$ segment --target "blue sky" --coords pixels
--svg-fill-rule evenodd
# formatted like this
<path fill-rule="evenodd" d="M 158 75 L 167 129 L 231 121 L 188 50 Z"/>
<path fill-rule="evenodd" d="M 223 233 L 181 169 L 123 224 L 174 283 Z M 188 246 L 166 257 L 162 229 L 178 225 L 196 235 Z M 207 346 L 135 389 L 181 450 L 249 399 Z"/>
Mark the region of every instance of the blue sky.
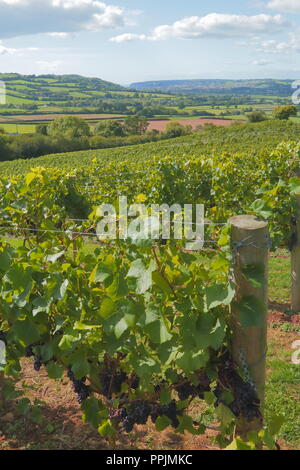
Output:
<path fill-rule="evenodd" d="M 213 0 L 209 1 L 193 0 L 102 0 L 0 0 L 0 72 L 17 72 L 27 74 L 58 73 L 76 73 L 88 76 L 95 76 L 123 84 L 128 84 L 135 81 L 166 79 L 207 78 L 300 78 L 300 0 Z"/>

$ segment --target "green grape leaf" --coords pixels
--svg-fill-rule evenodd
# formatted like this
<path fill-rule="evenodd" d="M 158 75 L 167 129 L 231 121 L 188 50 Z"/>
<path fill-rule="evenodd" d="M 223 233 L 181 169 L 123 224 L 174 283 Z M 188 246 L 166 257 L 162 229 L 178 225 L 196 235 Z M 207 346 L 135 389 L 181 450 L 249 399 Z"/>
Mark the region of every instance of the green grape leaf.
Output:
<path fill-rule="evenodd" d="M 69 279 L 65 279 L 62 283 L 59 279 L 55 286 L 52 293 L 53 299 L 57 300 L 61 300 L 65 297 L 69 283 Z"/>
<path fill-rule="evenodd" d="M 40 340 L 40 335 L 39 331 L 37 327 L 31 320 L 27 319 L 23 320 L 24 321 L 19 320 L 14 323 L 12 329 L 17 339 L 26 346 L 28 346 L 37 342 Z"/>
<path fill-rule="evenodd" d="M 63 250 L 59 252 L 51 255 L 49 255 L 46 257 L 46 261 L 51 263 L 55 263 L 60 258 L 65 255 L 65 250 Z"/>
<path fill-rule="evenodd" d="M 115 334 L 117 339 L 121 339 L 120 338 L 123 334 L 128 328 L 128 325 L 124 317 L 116 324 L 115 329 Z"/>
<path fill-rule="evenodd" d="M 162 405 L 166 405 L 170 403 L 172 399 L 171 393 L 168 389 L 164 388 L 163 388 L 160 393 L 160 402 Z"/>
<path fill-rule="evenodd" d="M 155 424 L 156 430 L 160 432 L 164 430 L 170 426 L 171 425 L 171 421 L 168 417 L 164 416 L 159 416 L 161 417 L 158 417 Z"/>
<path fill-rule="evenodd" d="M 217 307 L 221 305 L 230 305 L 233 299 L 235 294 L 235 290 L 231 284 L 225 285 L 217 284 L 213 286 L 210 286 L 205 289 L 206 299 L 208 309 L 212 309 Z"/>
<path fill-rule="evenodd" d="M 85 352 L 81 350 L 77 350 L 75 354 L 73 354 L 71 358 L 72 366 L 72 372 L 74 373 L 75 377 L 77 380 L 81 379 L 89 374 L 90 370 L 90 366 L 88 360 L 87 360 Z"/>
<path fill-rule="evenodd" d="M 166 326 L 165 321 L 162 317 L 157 321 L 151 322 L 151 323 L 147 325 L 144 329 L 145 332 L 148 333 L 150 338 L 153 343 L 158 344 L 162 344 L 168 341 L 172 338 L 172 336 L 169 332 Z"/>
<path fill-rule="evenodd" d="M 168 283 L 164 278 L 158 271 L 154 271 L 152 274 L 152 279 L 155 285 L 156 285 L 167 295 L 171 294 L 172 292 L 172 290 Z"/>
<path fill-rule="evenodd" d="M 33 316 L 35 316 L 39 314 L 40 312 L 44 312 L 49 313 L 50 308 L 51 304 L 51 301 L 52 300 L 41 297 L 37 297 L 32 301 L 33 307 L 32 312 Z"/>
<path fill-rule="evenodd" d="M 113 271 L 107 264 L 103 263 L 99 263 L 94 269 L 91 274 L 90 277 L 90 282 L 98 283 L 102 283 L 112 277 L 113 273 Z"/>
<path fill-rule="evenodd" d="M 132 263 L 129 271 L 127 277 L 131 277 L 137 279 L 136 290 L 137 293 L 142 294 L 146 292 L 152 285 L 152 273 L 156 270 L 156 264 L 152 259 L 148 268 L 146 268 L 142 260 L 138 259 Z"/>
<path fill-rule="evenodd" d="M 92 396 L 85 400 L 84 401 L 81 406 L 83 413 L 83 419 L 84 423 L 90 423 L 93 427 L 98 428 L 98 426 L 102 423 L 103 419 L 100 413 L 103 407 L 102 403 L 94 397 Z"/>
<path fill-rule="evenodd" d="M 256 447 L 254 443 L 249 442 L 245 442 L 240 438 L 238 437 L 233 440 L 233 441 L 230 445 L 226 447 L 226 450 L 256 450 Z"/>
<path fill-rule="evenodd" d="M 107 319 L 111 317 L 115 312 L 115 308 L 116 308 L 115 302 L 110 298 L 109 297 L 105 297 L 102 302 L 100 308 L 100 316 L 105 319 Z"/>
<path fill-rule="evenodd" d="M 56 363 L 52 361 L 51 362 L 47 364 L 46 368 L 48 375 L 50 378 L 55 380 L 63 378 L 62 377 L 64 372 L 64 368 Z"/>

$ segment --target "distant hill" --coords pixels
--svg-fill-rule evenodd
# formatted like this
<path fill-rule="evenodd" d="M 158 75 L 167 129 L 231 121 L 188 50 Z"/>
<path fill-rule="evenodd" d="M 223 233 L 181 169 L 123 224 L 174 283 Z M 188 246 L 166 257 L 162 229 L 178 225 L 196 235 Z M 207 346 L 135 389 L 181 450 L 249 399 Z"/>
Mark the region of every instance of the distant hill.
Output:
<path fill-rule="evenodd" d="M 153 91 L 165 91 L 177 93 L 192 93 L 215 94 L 229 94 L 252 95 L 262 95 L 283 96 L 287 96 L 291 95 L 291 88 L 292 80 L 259 79 L 255 80 L 241 80 L 198 79 L 194 80 L 174 80 L 152 81 L 134 83 L 130 85 L 130 89 Z"/>
<path fill-rule="evenodd" d="M 88 100 L 98 98 L 109 92 L 119 92 L 126 91 L 126 88 L 116 84 L 96 78 L 88 78 L 77 75 L 39 75 L 3 74 L 0 73 L 0 80 L 5 82 L 7 93 L 7 103 L 13 105 L 35 105 L 40 106 L 44 104 L 54 103 L 63 106 L 64 104 L 73 100 Z"/>

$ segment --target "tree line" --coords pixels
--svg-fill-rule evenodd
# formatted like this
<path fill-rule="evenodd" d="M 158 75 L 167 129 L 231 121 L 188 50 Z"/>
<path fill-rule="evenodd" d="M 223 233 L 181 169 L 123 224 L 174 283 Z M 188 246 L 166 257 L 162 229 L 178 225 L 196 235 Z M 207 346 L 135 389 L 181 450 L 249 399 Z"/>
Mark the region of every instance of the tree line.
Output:
<path fill-rule="evenodd" d="M 76 151 L 93 149 L 110 148 L 151 142 L 163 139 L 169 139 L 185 135 L 192 132 L 192 127 L 183 125 L 177 122 L 169 122 L 162 133 L 154 129 L 148 131 L 149 123 L 146 118 L 137 116 L 129 116 L 123 121 L 110 120 L 100 121 L 92 128 L 84 119 L 73 116 L 66 116 L 56 119 L 48 124 L 41 124 L 37 126 L 35 134 L 9 135 L 0 129 L 0 161 L 35 158 L 43 155 Z"/>

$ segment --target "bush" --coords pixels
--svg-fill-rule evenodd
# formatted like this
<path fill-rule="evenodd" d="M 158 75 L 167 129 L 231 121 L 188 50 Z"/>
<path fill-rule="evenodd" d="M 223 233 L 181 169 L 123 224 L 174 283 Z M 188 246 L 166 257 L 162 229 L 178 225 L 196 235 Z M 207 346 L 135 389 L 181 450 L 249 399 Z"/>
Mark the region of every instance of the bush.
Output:
<path fill-rule="evenodd" d="M 9 147 L 7 138 L 4 135 L 0 134 L 0 161 L 4 161 L 9 160 L 13 158 L 13 153 Z"/>
<path fill-rule="evenodd" d="M 253 123 L 262 122 L 268 119 L 266 114 L 264 112 L 258 111 L 253 111 L 252 113 L 248 114 L 248 116 L 247 117 L 249 122 Z"/>
<path fill-rule="evenodd" d="M 191 133 L 193 127 L 189 126 L 185 126 L 181 124 L 178 122 L 171 122 L 169 123 L 168 123 L 165 130 L 163 134 L 165 138 L 174 138 L 178 137 Z"/>
<path fill-rule="evenodd" d="M 96 136 L 111 137 L 115 136 L 116 137 L 121 137 L 125 135 L 124 126 L 123 122 L 112 120 L 107 120 L 103 121 L 99 121 L 95 127 L 94 129 L 94 133 Z"/>
<path fill-rule="evenodd" d="M 48 125 L 46 124 L 40 124 L 36 126 L 36 132 L 37 134 L 46 135 L 44 136 L 48 135 Z"/>
<path fill-rule="evenodd" d="M 48 135 L 53 136 L 57 135 L 66 137 L 70 139 L 84 137 L 88 137 L 90 134 L 90 129 L 88 123 L 84 119 L 73 116 L 66 116 L 54 120 L 48 127 Z"/>
<path fill-rule="evenodd" d="M 297 109 L 297 107 L 293 105 L 289 105 L 285 106 L 280 106 L 276 107 L 274 111 L 274 115 L 275 119 L 283 120 L 287 120 L 291 117 L 296 117 L 298 112 Z"/>
<path fill-rule="evenodd" d="M 53 151 L 53 145 L 47 137 L 40 135 L 18 135 L 13 138 L 9 146 L 10 150 L 14 156 L 14 158 L 20 158 L 24 159 L 37 157 L 42 155 Z"/>

